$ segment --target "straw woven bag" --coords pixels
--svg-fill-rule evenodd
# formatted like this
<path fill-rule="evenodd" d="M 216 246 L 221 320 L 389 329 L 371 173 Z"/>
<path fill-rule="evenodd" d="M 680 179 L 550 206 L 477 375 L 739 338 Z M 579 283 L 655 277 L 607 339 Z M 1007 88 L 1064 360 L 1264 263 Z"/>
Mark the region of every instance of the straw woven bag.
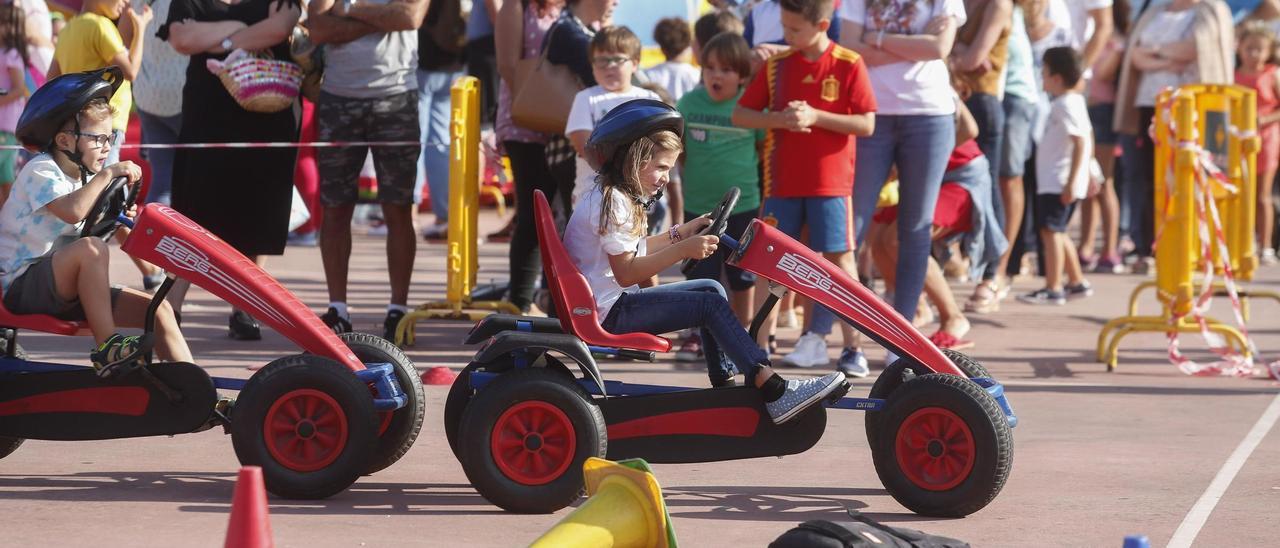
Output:
<path fill-rule="evenodd" d="M 236 50 L 223 60 L 209 59 L 206 67 L 220 79 L 226 89 L 242 108 L 251 112 L 274 113 L 290 108 L 298 96 L 303 75 L 302 70 L 297 64 L 287 61 L 279 61 L 259 54 Z"/>

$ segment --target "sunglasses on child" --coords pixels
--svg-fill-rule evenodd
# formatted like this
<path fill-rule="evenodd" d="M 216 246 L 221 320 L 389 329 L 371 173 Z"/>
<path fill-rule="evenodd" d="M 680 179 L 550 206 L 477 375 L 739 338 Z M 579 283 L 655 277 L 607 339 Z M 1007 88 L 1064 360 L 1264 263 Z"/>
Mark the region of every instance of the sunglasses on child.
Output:
<path fill-rule="evenodd" d="M 610 68 L 616 66 L 620 66 L 632 60 L 630 57 L 624 56 L 603 56 L 593 58 L 592 61 L 593 66 L 597 68 Z"/>
<path fill-rule="evenodd" d="M 89 140 L 95 146 L 99 148 L 104 148 L 108 146 L 115 146 L 117 139 L 116 133 L 102 134 L 96 134 L 86 133 L 75 131 L 67 130 L 64 132 L 73 135 L 79 138 L 84 138 Z"/>

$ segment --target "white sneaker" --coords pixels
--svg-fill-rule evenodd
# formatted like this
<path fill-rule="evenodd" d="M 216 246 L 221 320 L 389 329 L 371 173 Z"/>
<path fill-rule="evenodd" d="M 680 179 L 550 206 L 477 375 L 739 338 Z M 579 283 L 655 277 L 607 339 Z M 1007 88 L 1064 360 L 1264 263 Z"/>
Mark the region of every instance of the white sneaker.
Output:
<path fill-rule="evenodd" d="M 824 336 L 816 333 L 806 332 L 798 340 L 793 351 L 780 360 L 783 364 L 801 368 L 810 368 L 829 365 L 830 361 Z"/>

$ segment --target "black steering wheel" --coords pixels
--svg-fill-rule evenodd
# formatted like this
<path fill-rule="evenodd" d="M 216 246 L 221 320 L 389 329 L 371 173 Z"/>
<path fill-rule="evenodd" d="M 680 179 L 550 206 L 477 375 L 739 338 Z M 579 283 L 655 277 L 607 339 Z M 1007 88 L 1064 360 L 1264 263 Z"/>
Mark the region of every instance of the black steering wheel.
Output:
<path fill-rule="evenodd" d="M 724 196 L 722 200 L 712 211 L 709 215 L 711 224 L 698 235 L 713 235 L 718 238 L 724 235 L 727 229 L 727 222 L 740 197 L 740 188 L 732 187 Z M 683 274 L 689 274 L 697 263 L 699 259 L 686 259 L 681 269 Z"/>
<path fill-rule="evenodd" d="M 81 231 L 81 237 L 95 236 L 108 241 L 118 227 L 118 220 L 119 216 L 130 209 L 136 199 L 136 192 L 131 191 L 127 177 L 121 176 L 112 180 L 97 198 L 85 219 L 85 223 Z"/>

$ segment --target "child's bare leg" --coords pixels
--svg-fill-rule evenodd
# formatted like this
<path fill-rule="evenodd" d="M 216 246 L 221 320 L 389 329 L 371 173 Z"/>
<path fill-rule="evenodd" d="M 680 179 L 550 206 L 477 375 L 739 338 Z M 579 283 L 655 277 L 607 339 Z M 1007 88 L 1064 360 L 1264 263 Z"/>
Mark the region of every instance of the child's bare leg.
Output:
<path fill-rule="evenodd" d="M 1063 263 L 1063 267 L 1069 284 L 1074 285 L 1080 284 L 1084 282 L 1084 276 L 1076 248 L 1071 239 L 1063 234 L 1061 239 Z"/>
<path fill-rule="evenodd" d="M 1062 291 L 1061 277 L 1062 273 L 1064 247 L 1062 242 L 1065 238 L 1065 234 L 1056 232 L 1049 229 L 1041 229 L 1041 239 L 1045 253 L 1045 288 L 1055 291 Z"/>
<path fill-rule="evenodd" d="M 1094 248 L 1095 236 L 1100 219 L 1098 214 L 1100 210 L 1101 195 L 1092 197 L 1081 200 L 1080 207 L 1081 222 L 1080 227 L 1081 231 L 1080 238 L 1079 253 L 1089 256 L 1094 255 Z"/>
<path fill-rule="evenodd" d="M 1104 244 L 1102 252 L 1105 256 L 1113 258 L 1118 255 L 1119 235 L 1119 204 L 1114 182 L 1115 160 L 1114 150 L 1110 147 L 1098 147 L 1105 150 L 1095 150 L 1095 156 L 1100 164 L 1104 179 L 1103 187 L 1099 195 L 1099 202 L 1101 209 Z"/>
<path fill-rule="evenodd" d="M 1270 170 L 1266 173 L 1260 174 L 1257 184 L 1257 208 L 1256 225 L 1258 229 L 1258 239 L 1262 249 L 1268 249 L 1273 247 L 1272 231 L 1275 223 L 1273 206 L 1272 191 L 1276 170 Z"/>
<path fill-rule="evenodd" d="M 1009 243 L 1008 249 L 1001 256 L 996 275 L 998 280 L 1005 278 L 1014 242 L 1019 235 L 1025 206 L 1025 198 L 1022 177 L 1001 178 L 1000 185 L 1006 213 L 1005 235 Z M 1004 285 L 1009 284 L 1005 280 Z"/>
<path fill-rule="evenodd" d="M 65 301 L 79 300 L 97 345 L 101 345 L 116 332 L 112 311 L 109 281 L 109 253 L 106 243 L 98 238 L 80 238 L 53 253 L 52 264 L 54 275 L 55 289 L 59 297 Z"/>
<path fill-rule="evenodd" d="M 735 290 L 730 292 L 730 305 L 740 323 L 745 326 L 749 326 L 753 318 L 755 312 L 753 309 L 753 289 L 747 289 L 745 290 Z"/>
<path fill-rule="evenodd" d="M 970 330 L 970 324 L 958 305 L 941 269 L 937 262 L 933 258 L 929 257 L 926 273 L 924 291 L 929 300 L 936 306 L 939 312 L 941 326 L 942 330 L 953 335 L 958 338 L 963 337 Z"/>
<path fill-rule="evenodd" d="M 853 251 L 843 251 L 845 252 L 823 253 L 824 257 L 841 268 L 854 279 L 857 280 L 857 266 Z M 842 332 L 844 344 L 846 348 L 856 349 L 860 348 L 860 334 L 848 323 L 844 321 L 838 321 Z M 806 320 L 812 318 L 807 308 L 806 313 Z"/>
<path fill-rule="evenodd" d="M 866 241 L 870 246 L 872 259 L 877 269 L 884 280 L 887 291 L 893 291 L 895 284 L 897 257 L 897 233 L 896 220 L 888 225 L 882 225 L 874 222 L 869 229 Z"/>
<path fill-rule="evenodd" d="M 156 312 L 156 355 L 162 361 L 195 363 L 176 320 L 173 309 L 167 301 L 162 301 Z M 143 328 L 146 311 L 151 302 L 152 296 L 126 287 L 118 298 L 114 312 L 114 316 L 120 326 L 133 328 Z"/>

